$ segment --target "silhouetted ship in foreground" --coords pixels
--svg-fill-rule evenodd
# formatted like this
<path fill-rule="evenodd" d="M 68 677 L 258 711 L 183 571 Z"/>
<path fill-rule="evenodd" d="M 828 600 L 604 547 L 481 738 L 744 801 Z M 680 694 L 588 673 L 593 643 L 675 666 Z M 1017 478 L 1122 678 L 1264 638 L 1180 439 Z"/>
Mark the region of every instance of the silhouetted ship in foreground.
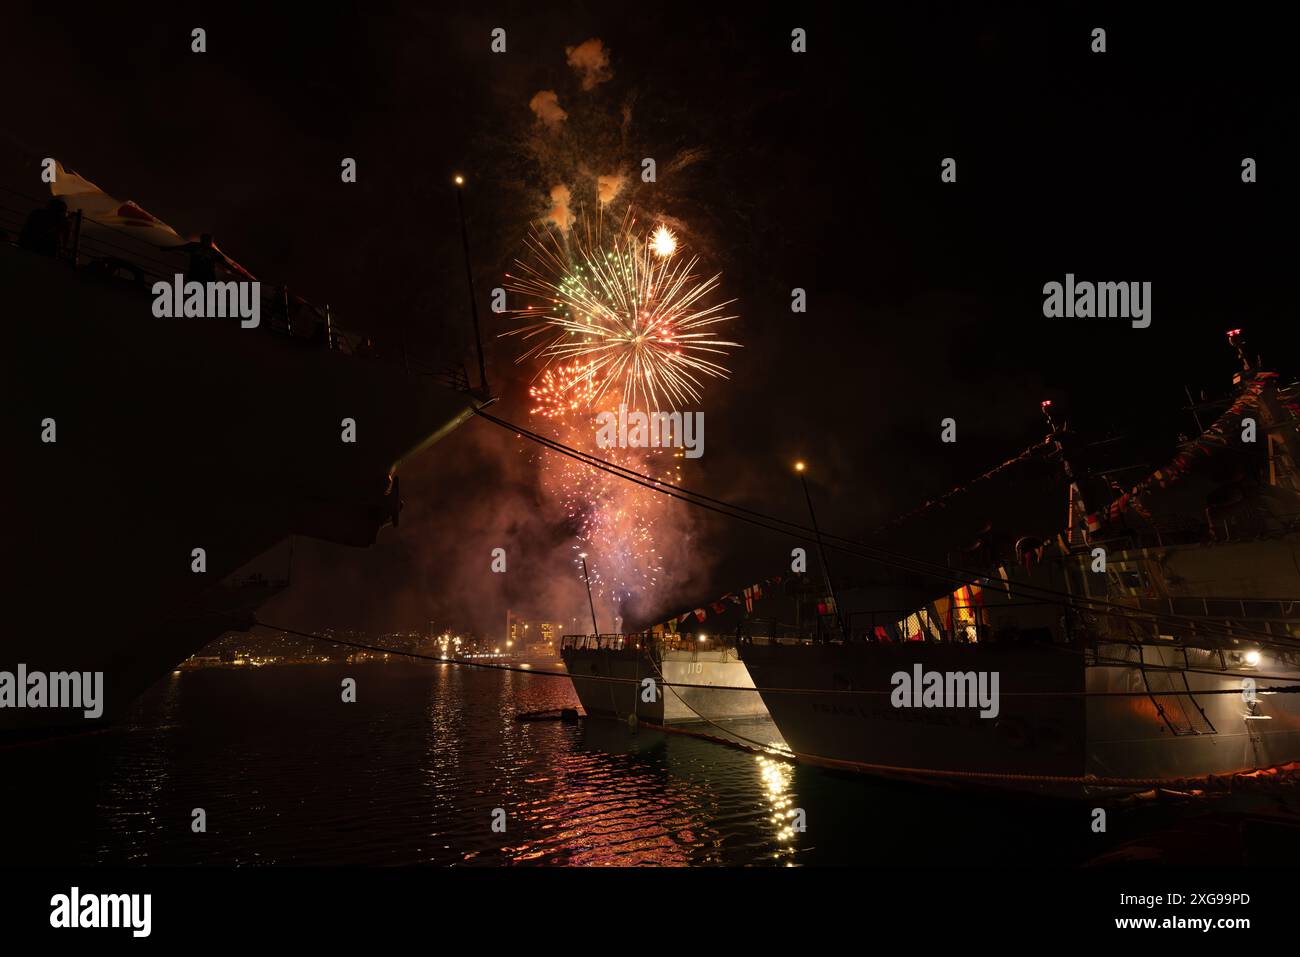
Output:
<path fill-rule="evenodd" d="M 254 610 L 287 583 L 247 569 L 250 562 L 294 534 L 362 548 L 374 543 L 379 527 L 399 521 L 399 469 L 491 401 L 485 390 L 472 390 L 462 369 L 426 367 L 401 354 L 376 357 L 370 343 L 336 329 L 329 314 L 265 288 L 261 326 L 244 329 L 235 319 L 157 318 L 149 286 L 187 269 L 184 255 L 126 244 L 116 232 L 99 232 L 100 242 L 83 233 L 78 257 L 41 255 L 0 240 L 0 293 L 5 319 L 5 379 L 10 413 L 6 447 L 17 451 L 5 468 L 13 481 L 5 498 L 6 626 L 0 671 L 104 672 L 104 721 L 119 715 L 139 693 L 189 655 L 224 632 L 250 628 Z M 0 731 L 67 725 L 92 730 L 79 709 L 0 708 Z M 355 423 L 355 442 L 344 442 L 345 419 Z M 196 571 L 196 548 L 204 551 L 206 570 Z"/>
<path fill-rule="evenodd" d="M 926 606 L 875 621 L 849 640 L 741 642 L 740 654 L 782 735 L 800 759 L 821 765 L 939 784 L 1001 788 L 1068 796 L 1141 790 L 1300 761 L 1300 695 L 1278 689 L 1300 685 L 1300 390 L 1247 358 L 1239 331 L 1228 334 L 1243 363 L 1225 411 L 1165 465 L 1121 493 L 1091 447 L 1055 425 L 1043 446 L 1068 486 L 1068 528 L 1052 540 L 1022 536 L 1008 559 L 967 553 L 952 561 L 950 585 Z M 996 705 L 984 705 L 992 676 L 997 676 Z"/>

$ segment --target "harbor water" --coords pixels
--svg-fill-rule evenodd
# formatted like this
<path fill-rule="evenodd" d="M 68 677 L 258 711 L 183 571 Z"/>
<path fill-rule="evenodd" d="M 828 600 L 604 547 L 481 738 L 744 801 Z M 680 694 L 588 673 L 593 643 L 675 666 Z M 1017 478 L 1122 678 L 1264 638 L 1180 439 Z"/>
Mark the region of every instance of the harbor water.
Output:
<path fill-rule="evenodd" d="M 609 721 L 517 721 L 518 713 L 578 705 L 568 679 L 434 663 L 393 662 L 202 669 L 171 674 L 137 702 L 127 722 L 105 732 L 0 751 L 0 810 L 11 825 L 0 858 L 8 865 L 585 865 L 934 866 L 1070 865 L 1138 860 L 1209 864 L 1264 864 L 1297 848 L 1297 796 L 1286 791 L 1228 798 L 1152 800 L 1110 810 L 1107 832 L 1095 832 L 1090 807 L 929 789 L 804 766 L 703 740 Z M 771 722 L 750 720 L 730 727 L 751 740 L 779 740 Z M 343 703 L 340 687 L 346 677 L 356 679 L 356 703 Z M 196 810 L 201 808 L 205 830 L 195 830 Z"/>

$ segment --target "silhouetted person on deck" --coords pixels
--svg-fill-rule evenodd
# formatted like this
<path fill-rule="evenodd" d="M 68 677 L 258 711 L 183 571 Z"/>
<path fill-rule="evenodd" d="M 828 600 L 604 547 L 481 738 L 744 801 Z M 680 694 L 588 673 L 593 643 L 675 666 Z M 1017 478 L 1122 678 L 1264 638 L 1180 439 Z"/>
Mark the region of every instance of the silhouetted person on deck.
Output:
<path fill-rule="evenodd" d="M 186 253 L 190 256 L 185 276 L 186 281 L 207 282 L 218 281 L 217 271 L 218 267 L 230 274 L 227 278 L 237 280 L 256 281 L 256 277 L 218 248 L 213 241 L 211 234 L 203 233 L 199 240 L 181 245 L 164 247 L 170 252 Z"/>
<path fill-rule="evenodd" d="M 197 243 L 191 243 L 181 248 L 189 252 L 189 263 L 185 276 L 186 281 L 208 282 L 217 280 L 216 269 L 217 263 L 225 258 L 214 245 L 211 234 L 203 233 Z"/>
<path fill-rule="evenodd" d="M 58 197 L 51 199 L 45 208 L 33 211 L 28 217 L 21 231 L 18 243 L 21 247 L 40 254 L 55 257 L 60 256 L 67 244 L 69 229 L 69 220 L 66 203 Z"/>

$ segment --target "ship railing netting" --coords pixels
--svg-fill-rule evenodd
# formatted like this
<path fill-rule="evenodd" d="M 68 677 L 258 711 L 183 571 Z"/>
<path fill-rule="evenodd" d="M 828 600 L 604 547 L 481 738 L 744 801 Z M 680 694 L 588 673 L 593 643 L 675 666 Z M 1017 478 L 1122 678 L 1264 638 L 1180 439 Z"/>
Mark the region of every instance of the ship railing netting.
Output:
<path fill-rule="evenodd" d="M 636 634 L 573 634 L 561 636 L 561 648 L 565 650 L 619 650 L 632 649 L 651 640 L 651 636 Z"/>
<path fill-rule="evenodd" d="M 625 634 L 574 634 L 562 636 L 561 648 L 565 650 L 608 650 L 615 651 L 634 650 L 644 647 L 657 647 L 663 650 L 683 650 L 706 651 L 711 644 L 714 648 L 727 647 L 730 643 L 724 635 L 715 640 L 701 642 L 696 636 L 670 635 L 651 633 L 629 633 Z"/>
<path fill-rule="evenodd" d="M 1081 597 L 1073 629 L 1091 644 L 1121 641 L 1215 647 L 1272 638 L 1287 647 L 1300 639 L 1300 599 L 1224 599 L 1203 597 L 1125 598 L 1122 611 L 1090 613 L 1087 599 Z M 991 601 L 972 604 L 846 612 L 849 640 L 855 643 L 948 643 L 973 644 L 1013 640 L 1000 634 L 994 615 L 1011 608 L 1061 608 L 1063 601 Z M 815 642 L 823 639 L 811 626 L 779 626 L 747 618 L 739 634 L 722 629 L 709 636 L 704 632 L 661 633 L 573 634 L 562 636 L 562 650 L 632 651 L 643 647 L 664 650 L 708 651 L 732 646 L 738 641 Z M 1096 618 L 1092 628 L 1083 628 L 1083 618 Z"/>
<path fill-rule="evenodd" d="M 411 375 L 430 378 L 447 387 L 468 393 L 472 389 L 463 363 L 431 360 L 408 354 L 403 346 L 380 349 L 369 336 L 342 328 L 335 321 L 328 305 L 322 308 L 290 292 L 285 285 L 261 281 L 261 330 L 360 358 L 400 361 Z M 186 253 L 167 250 L 123 231 L 84 217 L 78 230 L 76 210 L 70 210 L 70 247 L 61 258 L 85 274 L 95 275 L 108 282 L 149 294 L 155 281 L 172 282 L 176 273 L 186 273 L 190 259 Z M 29 214 L 47 201 L 0 186 L 0 228 L 15 245 Z M 101 226 L 103 232 L 84 229 L 85 222 Z"/>

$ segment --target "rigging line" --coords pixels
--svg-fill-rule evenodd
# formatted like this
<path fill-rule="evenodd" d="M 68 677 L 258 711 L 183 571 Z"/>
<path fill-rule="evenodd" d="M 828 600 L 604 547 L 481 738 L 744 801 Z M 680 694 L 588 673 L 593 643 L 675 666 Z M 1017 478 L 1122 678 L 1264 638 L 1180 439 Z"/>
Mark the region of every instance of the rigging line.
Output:
<path fill-rule="evenodd" d="M 724 515 L 748 521 L 741 516 L 702 504 L 708 502 L 788 526 L 803 535 L 813 534 L 813 530 L 795 523 L 717 499 L 653 478 L 572 448 L 484 412 L 477 413 L 505 428 L 527 437 L 556 451 L 613 474 L 626 473 L 623 477 L 653 490 Z M 907 571 L 919 572 L 965 585 L 974 580 L 992 581 L 986 574 L 969 570 L 951 568 L 829 533 L 823 533 L 822 538 L 843 541 L 854 547 L 830 546 L 853 555 Z M 1126 615 L 1133 615 L 1134 611 L 1124 606 L 1098 599 L 1084 598 L 1041 586 L 1000 581 L 995 584 L 1022 595 L 1039 593 L 1074 606 L 1086 601 L 1089 610 L 1107 606 L 1116 608 Z M 1156 612 L 1140 612 L 1142 617 L 1201 624 L 1199 619 Z M 749 522 L 786 535 L 791 532 L 755 521 Z M 877 552 L 892 558 L 893 562 L 855 549 Z M 671 488 L 684 494 L 675 494 L 665 489 Z"/>
<path fill-rule="evenodd" d="M 12 195 L 22 197 L 30 202 L 38 204 L 54 199 L 62 199 L 68 206 L 68 200 L 72 197 L 85 194 L 53 194 L 41 197 L 0 185 L 0 189 Z M 140 243 L 153 249 L 165 249 L 123 228 L 92 219 L 83 213 L 83 219 L 112 230 L 121 236 Z M 119 206 L 127 204 L 118 200 Z M 157 222 L 162 223 L 154 217 Z"/>
<path fill-rule="evenodd" d="M 623 473 L 640 484 L 647 484 L 659 492 L 668 487 L 689 497 L 675 496 L 684 500 L 696 499 L 787 526 L 802 535 L 815 534 L 815 530 L 778 517 L 696 492 L 663 480 L 659 480 L 629 468 L 610 462 L 504 420 L 485 412 L 480 412 L 481 416 L 505 428 L 566 454 L 608 471 Z M 965 584 L 972 578 L 986 578 L 986 574 L 970 570 L 954 568 L 905 555 L 880 546 L 824 532 L 821 537 L 843 542 L 854 547 L 876 552 L 909 563 L 914 567 L 904 569 L 911 571 L 934 569 L 937 576 Z M 1069 595 L 1040 585 L 1018 584 L 1017 588 L 1037 591 L 1054 596 Z M 860 557 L 869 557 L 857 552 L 850 552 Z"/>
<path fill-rule="evenodd" d="M 126 247 L 107 239 L 86 233 L 82 233 L 79 238 L 83 253 L 89 258 L 93 254 L 99 251 L 86 248 L 91 245 L 95 245 L 119 250 L 137 259 L 162 267 L 173 268 L 168 263 L 148 255 L 143 252 Z M 113 227 L 107 225 L 83 216 L 83 220 L 112 229 Z M 6 210 L 22 216 L 21 212 L 0 205 L 0 210 Z M 157 249 L 145 241 L 124 233 L 124 235 Z M 141 265 L 134 261 L 132 265 Z"/>
<path fill-rule="evenodd" d="M 334 638 L 289 628 L 255 619 L 256 626 L 327 643 L 432 662 L 466 666 L 483 669 L 549 677 L 574 678 L 572 673 L 505 665 L 496 665 L 460 659 L 450 659 Z M 710 690 L 743 691 L 778 694 L 892 695 L 895 689 L 875 690 L 727 686 L 665 681 L 664 687 Z M 1121 691 L 1039 691 L 999 692 L 999 697 L 1150 697 L 1152 691 Z M 640 686 L 639 679 L 594 675 L 577 675 L 580 680 Z M 1241 688 L 1188 691 L 1154 692 L 1158 694 L 1241 694 Z M 1257 688 L 1259 694 L 1271 692 L 1300 693 L 1300 684 Z M 1267 680 L 1295 680 L 1278 676 L 1250 675 Z M 1232 678 L 1230 673 L 1204 672 Z M 1130 667 L 1138 667 L 1134 662 L 1122 662 Z"/>
<path fill-rule="evenodd" d="M 950 568 L 824 532 L 822 537 L 848 543 L 842 546 L 828 541 L 829 546 L 857 557 L 899 569 L 941 578 L 960 585 L 982 582 L 989 587 L 1026 597 L 1047 596 L 1055 603 L 1094 614 L 1164 623 L 1186 627 L 1194 626 L 1209 636 L 1214 635 L 1227 639 L 1249 637 L 1259 643 L 1292 649 L 1300 647 L 1300 642 L 1256 629 L 1216 624 L 1206 619 L 1160 612 L 1133 609 L 1126 606 L 1096 598 L 1078 596 L 1041 586 L 989 578 L 987 574 Z M 557 452 L 626 480 L 701 508 L 794 538 L 794 532 L 764 522 L 775 522 L 789 526 L 804 535 L 811 534 L 809 529 L 791 522 L 705 496 L 600 459 L 476 409 L 475 414 Z M 725 509 L 731 509 L 761 517 L 762 521 Z M 878 551 L 889 558 L 873 555 L 869 551 Z M 725 508 L 714 507 L 707 502 L 717 502 Z"/>
<path fill-rule="evenodd" d="M 985 587 L 1004 589 L 1009 593 L 1032 597 L 1045 595 L 1058 603 L 1091 613 L 1198 627 L 1205 633 L 1228 639 L 1250 636 L 1262 644 L 1293 648 L 1299 644 L 1295 640 L 1255 629 L 1216 624 L 1205 619 L 1136 609 L 1095 598 L 1077 596 L 1041 586 L 990 579 L 983 574 L 968 570 L 965 577 L 953 574 L 953 569 L 877 548 L 880 552 L 895 557 L 892 561 L 832 543 L 831 547 L 855 556 L 908 571 L 919 572 L 963 585 L 970 584 L 972 579 L 985 582 Z M 704 496 L 676 486 L 684 495 L 675 494 L 662 487 L 671 485 L 584 453 L 485 413 L 484 417 L 561 453 L 635 483 L 694 505 L 782 534 L 791 535 L 789 531 L 713 507 L 684 496 L 691 495 L 793 527 L 808 535 L 809 530 L 790 522 Z M 838 536 L 824 534 L 823 538 L 835 538 L 861 548 L 876 548 Z M 907 562 L 920 567 L 909 567 L 899 562 Z"/>
<path fill-rule="evenodd" d="M 830 546 L 858 557 L 910 571 L 917 571 L 965 585 L 973 578 L 1015 594 L 1030 595 L 1037 593 L 1049 596 L 1057 603 L 1099 614 L 1199 627 L 1203 631 L 1229 640 L 1249 635 L 1262 644 L 1293 648 L 1300 644 L 1293 639 L 1250 628 L 1215 624 L 1205 619 L 1168 613 L 1140 610 L 1095 598 L 1076 596 L 1041 586 L 988 579 L 986 575 L 967 570 L 964 577 L 953 574 L 953 569 L 834 535 L 822 535 L 862 548 L 873 549 L 895 558 L 894 562 L 837 545 Z M 714 508 L 686 497 L 692 496 L 793 527 L 805 534 L 810 530 L 791 522 L 705 496 L 600 459 L 482 412 L 485 418 L 556 451 L 656 491 L 701 507 L 783 534 L 790 534 L 789 530 L 777 528 Z M 661 486 L 669 486 L 686 494 L 677 495 Z M 900 561 L 919 567 L 905 567 Z M 1111 612 L 1103 611 L 1108 607 L 1115 610 Z"/>
<path fill-rule="evenodd" d="M 95 219 L 82 213 L 83 222 L 89 222 L 109 230 L 122 237 L 139 243 L 153 250 L 166 252 L 171 247 L 161 247 L 123 229 Z M 142 251 L 122 246 L 102 237 L 88 236 L 83 234 L 80 238 L 82 243 L 91 242 L 113 247 L 160 265 L 168 264 L 149 256 Z M 23 196 L 38 204 L 39 199 L 27 195 L 4 187 L 0 188 L 15 195 Z M 4 206 L 0 207 L 19 216 L 26 215 L 23 211 Z M 53 196 L 52 198 L 65 198 L 62 196 Z"/>
<path fill-rule="evenodd" d="M 1009 468 L 1030 460 L 1041 452 L 1054 448 L 1056 443 L 1053 436 L 1049 436 L 1043 440 L 1025 449 L 1015 456 L 972 478 L 967 479 L 964 483 L 924 502 L 910 511 L 902 514 L 881 525 L 875 530 L 877 534 L 888 530 L 926 513 L 970 489 L 970 487 L 990 479 Z"/>

